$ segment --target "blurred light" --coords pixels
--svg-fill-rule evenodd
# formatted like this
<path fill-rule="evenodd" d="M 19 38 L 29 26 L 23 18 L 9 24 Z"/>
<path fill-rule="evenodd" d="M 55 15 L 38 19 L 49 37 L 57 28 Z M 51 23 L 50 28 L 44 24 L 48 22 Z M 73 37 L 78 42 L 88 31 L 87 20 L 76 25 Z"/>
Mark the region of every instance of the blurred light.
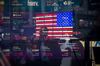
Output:
<path fill-rule="evenodd" d="M 4 1 L 0 1 L 0 5 L 4 5 Z"/>
<path fill-rule="evenodd" d="M 70 1 L 64 1 L 63 4 L 66 5 L 71 5 L 75 3 L 71 1 Z"/>
<path fill-rule="evenodd" d="M 4 38 L 4 33 L 2 33 L 2 38 Z"/>
<path fill-rule="evenodd" d="M 87 20 L 81 19 L 79 21 L 79 26 L 82 27 L 88 27 L 89 25 Z"/>
<path fill-rule="evenodd" d="M 28 0 L 28 6 L 39 6 L 39 2 L 35 1 L 30 1 Z"/>

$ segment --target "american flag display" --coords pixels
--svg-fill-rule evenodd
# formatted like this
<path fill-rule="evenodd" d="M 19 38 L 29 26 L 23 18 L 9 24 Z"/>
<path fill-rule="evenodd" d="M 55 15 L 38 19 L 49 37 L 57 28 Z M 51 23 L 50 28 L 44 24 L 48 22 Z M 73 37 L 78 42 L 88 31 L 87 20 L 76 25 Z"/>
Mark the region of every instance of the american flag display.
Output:
<path fill-rule="evenodd" d="M 72 37 L 74 32 L 73 31 L 73 12 L 61 12 L 57 13 L 44 13 L 36 14 L 35 21 L 36 19 L 36 31 L 35 35 L 36 33 L 36 38 L 39 38 L 40 36 L 40 31 L 43 27 L 47 27 L 48 31 L 47 39 L 48 37 L 48 39 L 53 38 L 69 37 Z"/>

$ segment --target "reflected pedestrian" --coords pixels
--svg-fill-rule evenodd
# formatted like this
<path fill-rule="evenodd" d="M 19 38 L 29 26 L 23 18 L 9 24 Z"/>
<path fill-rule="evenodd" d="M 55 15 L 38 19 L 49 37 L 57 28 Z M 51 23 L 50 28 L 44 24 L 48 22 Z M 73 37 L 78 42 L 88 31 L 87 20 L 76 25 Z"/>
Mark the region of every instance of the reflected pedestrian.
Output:
<path fill-rule="evenodd" d="M 0 47 L 0 66 L 11 66 L 8 60 L 4 54 L 3 53 Z"/>

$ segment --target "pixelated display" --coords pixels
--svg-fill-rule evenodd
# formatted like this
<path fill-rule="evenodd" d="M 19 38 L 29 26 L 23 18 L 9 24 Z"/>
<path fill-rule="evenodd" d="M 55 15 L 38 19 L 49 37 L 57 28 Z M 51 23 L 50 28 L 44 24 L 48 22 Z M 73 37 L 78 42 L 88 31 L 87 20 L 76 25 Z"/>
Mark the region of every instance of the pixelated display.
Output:
<path fill-rule="evenodd" d="M 62 27 L 73 27 L 73 13 L 71 12 L 64 12 L 62 13 L 57 13 L 57 26 Z"/>
<path fill-rule="evenodd" d="M 71 36 L 69 37 L 73 36 L 73 17 L 72 12 L 63 12 L 59 13 L 50 13 L 42 14 L 44 13 L 38 14 L 36 16 L 36 37 L 38 37 L 39 39 L 40 32 L 39 32 L 42 27 L 47 27 L 48 31 L 48 38 L 55 38 L 66 37 Z"/>

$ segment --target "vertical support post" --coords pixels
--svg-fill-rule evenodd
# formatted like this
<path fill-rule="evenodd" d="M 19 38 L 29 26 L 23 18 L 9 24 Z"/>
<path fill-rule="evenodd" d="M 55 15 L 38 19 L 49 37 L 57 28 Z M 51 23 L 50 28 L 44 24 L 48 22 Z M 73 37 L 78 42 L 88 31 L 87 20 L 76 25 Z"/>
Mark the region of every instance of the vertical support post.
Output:
<path fill-rule="evenodd" d="M 42 54 L 43 56 L 45 51 L 44 50 L 44 44 L 45 40 L 43 35 L 42 37 L 40 37 L 41 44 L 39 49 L 40 51 L 40 56 L 41 54 L 40 58 L 41 56 L 41 60 L 43 60 L 43 58 Z M 45 1 L 47 0 L 41 0 L 41 12 L 44 13 L 45 11 Z"/>
<path fill-rule="evenodd" d="M 47 0 L 41 0 L 41 12 L 45 12 L 45 1 Z"/>
<path fill-rule="evenodd" d="M 32 25 L 32 23 L 33 17 L 32 19 L 33 15 L 33 11 L 32 6 L 29 6 L 29 24 Z"/>
<path fill-rule="evenodd" d="M 89 39 L 85 39 L 85 66 L 92 66 L 92 62 L 90 58 L 90 40 Z"/>

